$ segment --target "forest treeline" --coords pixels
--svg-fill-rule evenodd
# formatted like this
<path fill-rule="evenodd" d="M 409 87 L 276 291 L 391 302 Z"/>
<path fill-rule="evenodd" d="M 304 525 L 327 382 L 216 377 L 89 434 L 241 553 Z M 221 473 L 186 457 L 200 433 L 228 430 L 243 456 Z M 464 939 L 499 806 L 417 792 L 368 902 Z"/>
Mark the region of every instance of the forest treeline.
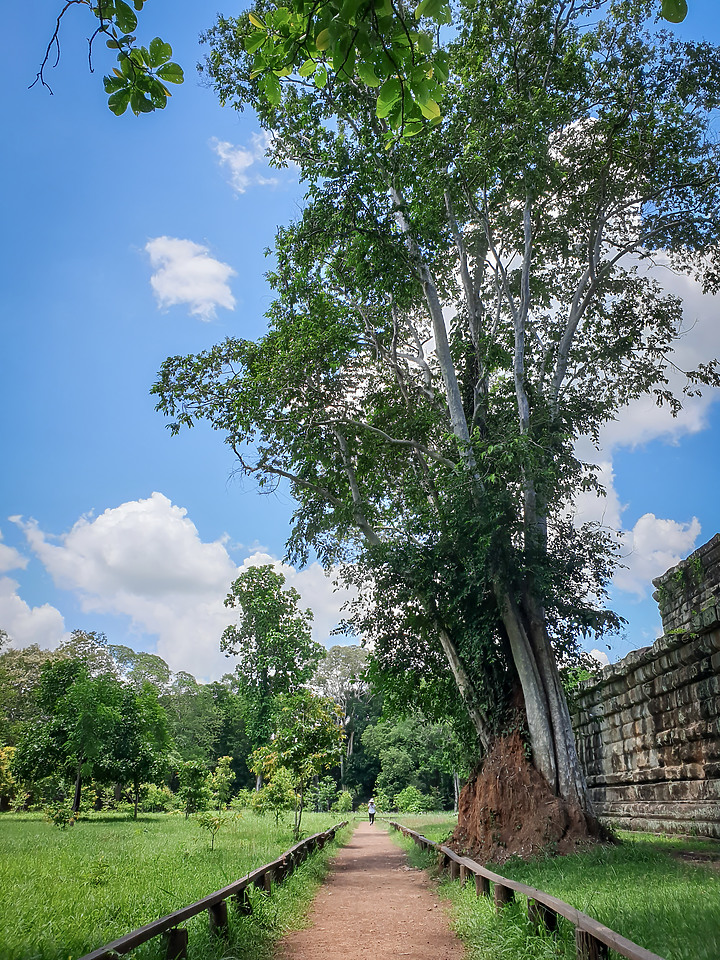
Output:
<path fill-rule="evenodd" d="M 262 812 L 292 808 L 302 788 L 306 808 L 350 810 L 375 795 L 382 809 L 450 809 L 456 804 L 460 777 L 467 773 L 463 751 L 448 722 L 430 722 L 419 711 L 403 717 L 384 714 L 384 697 L 366 675 L 367 654 L 361 647 L 349 644 L 319 649 L 313 670 L 300 691 L 270 696 L 266 707 L 265 744 L 258 730 L 258 707 L 239 668 L 214 682 L 202 683 L 186 671 L 173 672 L 161 656 L 110 643 L 102 633 L 77 631 L 54 651 L 33 645 L 0 653 L 0 809 L 44 809 L 59 822 L 67 821 L 74 810 L 185 811 L 251 806 Z M 288 726 L 282 711 L 296 718 L 309 702 L 333 706 L 323 715 L 335 730 L 325 764 L 298 782 L 278 759 L 267 761 L 267 752 L 276 741 L 278 724 Z M 312 724 L 306 719 L 301 722 L 300 737 Z M 290 740 L 299 734 L 285 730 Z"/>

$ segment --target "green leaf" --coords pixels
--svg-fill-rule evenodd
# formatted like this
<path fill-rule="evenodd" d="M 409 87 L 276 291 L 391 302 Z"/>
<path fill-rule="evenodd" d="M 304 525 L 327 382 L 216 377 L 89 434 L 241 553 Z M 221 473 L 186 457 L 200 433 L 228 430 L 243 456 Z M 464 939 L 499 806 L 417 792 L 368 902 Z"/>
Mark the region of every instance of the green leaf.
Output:
<path fill-rule="evenodd" d="M 136 115 L 143 113 L 154 112 L 154 107 L 150 99 L 147 98 L 143 92 L 138 89 L 134 89 L 131 93 L 130 98 L 130 104 L 131 108 Z"/>
<path fill-rule="evenodd" d="M 662 0 L 661 16 L 666 20 L 673 23 L 679 23 L 683 21 L 687 15 L 688 7 L 686 0 Z"/>
<path fill-rule="evenodd" d="M 172 53 L 172 49 L 171 45 L 165 42 L 160 37 L 156 37 L 150 42 L 149 49 L 150 65 L 153 67 L 158 67 L 170 60 Z"/>
<path fill-rule="evenodd" d="M 398 100 L 402 91 L 402 87 L 400 81 L 397 77 L 389 77 L 383 84 L 379 92 L 376 110 L 377 116 L 382 119 L 389 115 L 394 105 Z"/>
<path fill-rule="evenodd" d="M 409 122 L 404 125 L 402 133 L 404 138 L 409 138 L 414 136 L 421 132 L 424 128 L 424 124 L 420 122 Z"/>
<path fill-rule="evenodd" d="M 113 0 L 107 0 L 101 4 L 103 5 L 96 5 L 91 8 L 95 16 L 99 19 L 101 18 L 106 21 L 111 20 L 115 12 Z"/>
<path fill-rule="evenodd" d="M 317 70 L 314 78 L 316 87 L 322 89 L 326 86 L 328 77 L 327 72 L 324 68 Z"/>
<path fill-rule="evenodd" d="M 421 0 L 415 10 L 415 18 L 418 19 L 423 16 L 434 18 L 442 9 L 446 4 L 446 0 Z"/>
<path fill-rule="evenodd" d="M 159 68 L 157 71 L 157 75 L 167 82 L 178 84 L 184 83 L 184 74 L 182 69 L 177 63 L 167 63 Z"/>
<path fill-rule="evenodd" d="M 350 47 L 345 42 L 336 49 L 333 58 L 333 69 L 336 74 L 342 73 L 350 77 L 354 76 L 355 68 L 355 54 L 354 47 Z"/>
<path fill-rule="evenodd" d="M 131 93 L 129 87 L 125 87 L 111 95 L 108 100 L 108 108 L 117 116 L 124 114 L 130 101 Z"/>
<path fill-rule="evenodd" d="M 256 52 L 268 38 L 267 33 L 263 30 L 258 30 L 245 38 L 245 48 L 247 52 L 252 54 Z"/>
<path fill-rule="evenodd" d="M 105 76 L 103 79 L 104 89 L 107 94 L 112 94 L 126 87 L 127 80 L 123 77 L 111 76 Z"/>
<path fill-rule="evenodd" d="M 436 120 L 440 119 L 441 115 L 440 107 L 435 100 L 429 98 L 423 102 L 420 100 L 419 105 L 420 109 L 424 117 L 429 120 Z"/>
<path fill-rule="evenodd" d="M 166 105 L 168 93 L 158 79 L 150 77 L 149 80 L 149 88 L 147 92 L 149 93 L 153 106 L 159 109 L 164 109 Z"/>
<path fill-rule="evenodd" d="M 316 67 L 316 63 L 313 59 L 308 59 L 303 63 L 298 72 L 301 77 L 306 78 L 310 76 L 315 72 Z"/>
<path fill-rule="evenodd" d="M 431 53 L 433 46 L 433 38 L 428 33 L 420 32 L 417 36 L 417 47 L 423 54 L 428 55 Z"/>
<path fill-rule="evenodd" d="M 115 0 L 115 20 L 119 28 L 126 34 L 131 33 L 137 26 L 137 16 L 133 10 L 125 0 Z"/>
<path fill-rule="evenodd" d="M 267 98 L 271 105 L 276 106 L 280 103 L 281 97 L 281 86 L 277 77 L 271 73 L 267 73 L 261 82 L 262 87 Z"/>
<path fill-rule="evenodd" d="M 373 88 L 381 85 L 381 81 L 376 75 L 373 66 L 363 59 L 357 65 L 357 71 L 360 78 L 366 85 Z"/>
<path fill-rule="evenodd" d="M 318 50 L 323 51 L 329 47 L 331 40 L 329 28 L 326 28 L 319 32 L 315 39 L 315 44 Z"/>

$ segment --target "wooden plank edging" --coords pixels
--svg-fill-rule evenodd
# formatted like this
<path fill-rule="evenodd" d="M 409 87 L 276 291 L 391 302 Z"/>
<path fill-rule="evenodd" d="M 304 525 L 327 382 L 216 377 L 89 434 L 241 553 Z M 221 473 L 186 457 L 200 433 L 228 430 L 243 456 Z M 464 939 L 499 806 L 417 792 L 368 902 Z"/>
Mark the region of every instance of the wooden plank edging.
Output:
<path fill-rule="evenodd" d="M 275 860 L 254 870 L 230 884 L 189 905 L 126 934 L 118 939 L 83 956 L 79 960 L 114 960 L 157 936 L 167 932 L 195 916 L 234 896 L 240 896 L 251 884 L 263 885 L 267 873 L 287 866 L 287 857 L 291 866 L 290 873 L 296 864 L 294 854 L 301 854 L 297 864 L 315 847 L 333 839 L 337 831 L 348 824 L 347 820 L 326 831 L 314 835 L 298 843 Z"/>
<path fill-rule="evenodd" d="M 587 935 L 619 953 L 628 960 L 663 960 L 663 958 L 628 939 L 556 897 L 517 881 L 510 880 L 489 870 L 471 859 L 459 855 L 448 847 L 434 842 L 394 821 L 387 821 L 390 825 L 423 846 L 431 847 L 438 851 L 444 859 L 465 867 L 469 872 L 506 890 L 522 894 L 528 898 L 528 905 L 533 902 L 570 921 L 578 933 Z"/>

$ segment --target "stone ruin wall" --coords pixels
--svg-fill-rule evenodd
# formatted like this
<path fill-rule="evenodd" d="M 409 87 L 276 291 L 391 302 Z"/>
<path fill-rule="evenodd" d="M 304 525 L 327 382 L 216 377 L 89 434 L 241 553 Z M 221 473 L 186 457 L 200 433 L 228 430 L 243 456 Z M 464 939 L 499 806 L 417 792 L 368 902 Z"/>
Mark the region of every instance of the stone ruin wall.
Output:
<path fill-rule="evenodd" d="M 583 685 L 572 706 L 579 753 L 598 815 L 624 829 L 693 834 L 720 838 L 720 534 L 654 582 L 665 635 L 652 646 L 634 651 L 619 662 L 603 669 L 598 679 Z"/>

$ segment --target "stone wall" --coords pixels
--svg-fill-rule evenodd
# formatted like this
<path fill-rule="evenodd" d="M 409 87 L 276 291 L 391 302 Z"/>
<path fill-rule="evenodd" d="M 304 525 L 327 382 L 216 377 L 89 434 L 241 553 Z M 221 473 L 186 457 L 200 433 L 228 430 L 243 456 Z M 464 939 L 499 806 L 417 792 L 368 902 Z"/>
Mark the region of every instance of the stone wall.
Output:
<path fill-rule="evenodd" d="M 720 838 L 720 534 L 681 563 L 654 581 L 665 633 L 653 646 L 631 652 L 624 660 L 604 668 L 598 680 L 583 685 L 573 706 L 578 749 L 588 780 L 591 796 L 599 815 L 626 829 L 690 833 Z"/>

